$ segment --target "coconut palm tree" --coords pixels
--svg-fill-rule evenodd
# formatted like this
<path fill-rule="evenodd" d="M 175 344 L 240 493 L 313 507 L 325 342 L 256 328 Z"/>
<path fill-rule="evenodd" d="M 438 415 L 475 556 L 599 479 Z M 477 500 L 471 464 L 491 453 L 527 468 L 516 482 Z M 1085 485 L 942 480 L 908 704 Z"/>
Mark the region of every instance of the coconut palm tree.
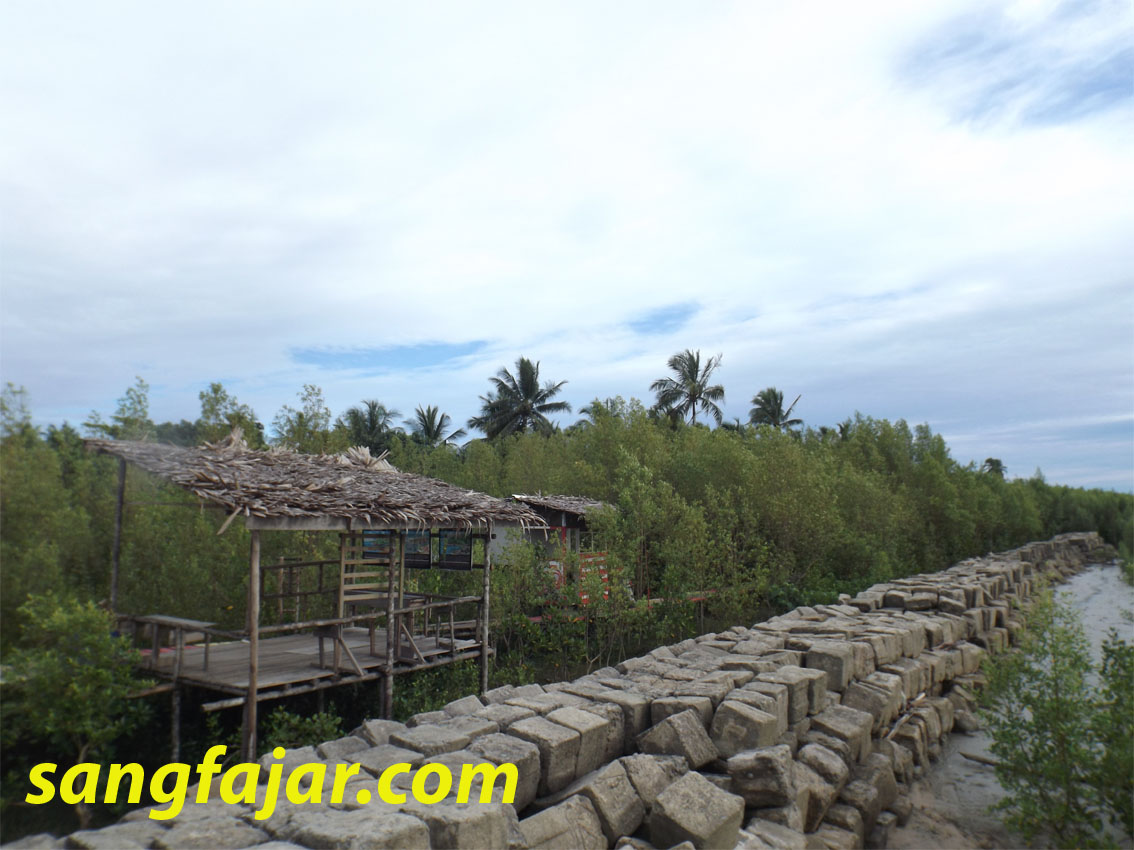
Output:
<path fill-rule="evenodd" d="M 466 435 L 466 431 L 462 428 L 445 435 L 451 424 L 451 419 L 448 414 L 440 412 L 437 406 L 417 406 L 414 419 L 406 419 L 405 424 L 410 428 L 413 440 L 433 448 L 442 445 L 451 445 Z"/>
<path fill-rule="evenodd" d="M 469 418 L 468 426 L 483 431 L 490 440 L 498 436 L 525 432 L 531 430 L 549 435 L 556 429 L 546 414 L 572 411 L 570 404 L 564 401 L 552 401 L 567 381 L 555 383 L 548 381 L 541 387 L 539 381 L 539 364 L 521 356 L 516 362 L 516 375 L 503 368 L 491 380 L 496 391 L 480 397 L 482 407 L 480 415 Z"/>
<path fill-rule="evenodd" d="M 784 410 L 783 404 L 784 396 L 782 392 L 773 387 L 768 387 L 757 394 L 752 400 L 753 407 L 750 411 L 750 423 L 757 425 L 766 424 L 781 430 L 789 429 L 802 424 L 802 420 L 797 418 L 790 418 L 791 414 L 802 395 L 796 397 L 791 406 Z"/>
<path fill-rule="evenodd" d="M 368 447 L 372 455 L 376 456 L 389 448 L 394 434 L 401 430 L 392 424 L 399 415 L 398 410 L 387 408 L 378 400 L 366 400 L 359 406 L 351 407 L 340 416 L 338 423 L 346 432 L 351 445 Z"/>
<path fill-rule="evenodd" d="M 658 379 L 651 384 L 650 389 L 658 396 L 654 410 L 683 420 L 688 415 L 692 424 L 696 424 L 698 410 L 709 414 L 719 426 L 722 422 L 723 414 L 717 402 L 724 402 L 725 389 L 721 384 L 710 385 L 709 380 L 721 361 L 721 355 L 710 357 L 702 367 L 699 351 L 686 350 L 671 357 L 667 364 L 676 376 Z"/>
<path fill-rule="evenodd" d="M 990 457 L 985 460 L 981 467 L 981 471 L 987 474 L 995 475 L 1001 479 L 1005 478 L 1006 472 L 1006 467 L 1000 459 Z"/>

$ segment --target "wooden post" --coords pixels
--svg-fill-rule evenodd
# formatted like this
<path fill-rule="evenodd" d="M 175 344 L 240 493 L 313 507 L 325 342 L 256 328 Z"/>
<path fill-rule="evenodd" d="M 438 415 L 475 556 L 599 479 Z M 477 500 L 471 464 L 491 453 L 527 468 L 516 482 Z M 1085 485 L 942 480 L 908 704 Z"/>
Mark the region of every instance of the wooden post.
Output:
<path fill-rule="evenodd" d="M 482 644 L 480 658 L 480 689 L 482 695 L 488 691 L 489 677 L 489 629 L 491 557 L 486 539 L 485 548 L 485 559 L 481 608 L 482 627 L 481 632 L 481 638 Z M 491 536 L 491 524 L 489 530 L 489 540 Z"/>
<path fill-rule="evenodd" d="M 180 758 L 180 729 L 181 699 L 180 688 L 175 681 L 171 694 L 171 762 L 178 762 Z"/>
<path fill-rule="evenodd" d="M 257 741 L 257 696 L 259 624 L 260 604 L 260 530 L 251 530 L 250 570 L 248 600 L 249 671 L 247 692 L 245 700 L 242 730 L 242 759 L 247 762 L 255 761 Z"/>
<path fill-rule="evenodd" d="M 395 655 L 395 642 L 400 639 L 399 630 L 395 621 L 395 584 L 398 567 L 398 559 L 394 548 L 398 539 L 398 535 L 391 535 L 391 546 L 388 573 L 386 633 L 386 661 L 383 694 L 383 718 L 388 719 L 393 719 L 393 686 Z"/>
<path fill-rule="evenodd" d="M 112 613 L 118 613 L 117 605 L 120 556 L 123 517 L 124 495 L 126 471 L 126 462 L 124 458 L 119 458 L 116 499 L 115 520 L 112 553 L 112 566 L 110 582 L 110 608 Z"/>

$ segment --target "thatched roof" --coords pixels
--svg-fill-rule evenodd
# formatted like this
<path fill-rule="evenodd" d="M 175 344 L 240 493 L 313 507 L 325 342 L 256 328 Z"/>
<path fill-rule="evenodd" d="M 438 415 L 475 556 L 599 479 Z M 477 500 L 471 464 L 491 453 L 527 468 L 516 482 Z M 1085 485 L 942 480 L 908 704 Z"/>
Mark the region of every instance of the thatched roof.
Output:
<path fill-rule="evenodd" d="M 587 512 L 607 507 L 606 503 L 600 501 L 577 496 L 561 495 L 538 495 L 514 494 L 512 498 L 518 503 L 558 511 L 562 511 L 584 517 Z"/>
<path fill-rule="evenodd" d="M 267 451 L 249 450 L 240 439 L 229 439 L 220 443 L 188 448 L 158 443 L 92 439 L 84 441 L 89 449 L 116 456 L 249 520 L 250 527 L 269 527 L 269 520 L 295 520 L 295 527 L 320 527 L 469 528 L 486 526 L 488 522 L 507 522 L 542 528 L 547 523 L 528 507 L 423 476 L 398 471 L 382 458 L 372 458 L 367 449 L 353 449 L 341 455 L 309 455 L 277 449 Z"/>

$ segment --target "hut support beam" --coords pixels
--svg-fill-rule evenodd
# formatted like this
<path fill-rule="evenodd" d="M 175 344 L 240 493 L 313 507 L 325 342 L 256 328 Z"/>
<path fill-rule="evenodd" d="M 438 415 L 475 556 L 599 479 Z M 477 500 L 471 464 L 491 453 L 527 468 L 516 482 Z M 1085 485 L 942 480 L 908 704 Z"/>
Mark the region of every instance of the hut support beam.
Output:
<path fill-rule="evenodd" d="M 258 654 L 260 607 L 260 532 L 254 529 L 251 533 L 250 571 L 248 598 L 249 670 L 247 694 L 244 705 L 244 712 L 242 728 L 242 759 L 247 762 L 255 761 L 257 741 L 257 700 Z"/>
<path fill-rule="evenodd" d="M 490 596 L 491 555 L 488 551 L 488 545 L 486 539 L 485 550 L 485 564 L 483 570 L 483 579 L 481 609 L 481 615 L 482 627 L 481 631 L 480 670 L 480 689 L 482 695 L 488 691 L 489 679 L 489 630 Z M 489 539 L 491 539 L 491 532 L 489 532 Z"/>
<path fill-rule="evenodd" d="M 180 734 L 181 714 L 181 695 L 180 688 L 175 682 L 171 692 L 171 762 L 176 762 L 180 761 L 181 738 Z"/>
<path fill-rule="evenodd" d="M 124 496 L 126 473 L 126 460 L 120 457 L 118 461 L 115 519 L 112 552 L 112 562 L 110 582 L 110 608 L 112 613 L 117 613 L 120 556 L 123 518 Z"/>
<path fill-rule="evenodd" d="M 401 542 L 401 533 L 394 533 L 391 537 L 391 543 L 386 600 L 387 605 L 386 632 L 386 656 L 385 675 L 383 679 L 383 707 L 382 714 L 385 719 L 393 719 L 393 687 L 395 656 L 395 644 L 400 641 L 400 633 L 395 618 L 395 584 L 399 569 Z"/>

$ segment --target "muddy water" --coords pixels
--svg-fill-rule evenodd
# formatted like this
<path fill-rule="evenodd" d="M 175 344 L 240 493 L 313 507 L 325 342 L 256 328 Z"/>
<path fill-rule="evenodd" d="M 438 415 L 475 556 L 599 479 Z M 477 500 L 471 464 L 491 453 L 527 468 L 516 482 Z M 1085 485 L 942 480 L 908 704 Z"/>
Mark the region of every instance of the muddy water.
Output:
<path fill-rule="evenodd" d="M 1022 840 L 1005 831 L 998 816 L 987 814 L 987 808 L 1005 796 L 992 768 L 965 758 L 960 752 L 989 756 L 990 737 L 980 732 L 971 734 L 951 734 L 943 744 L 941 757 L 911 789 L 914 812 L 905 828 L 892 830 L 888 848 L 1018 848 Z M 1068 597 L 1080 613 L 1096 662 L 1101 655 L 1101 644 L 1112 628 L 1128 639 L 1134 639 L 1134 589 L 1123 582 L 1119 567 L 1110 564 L 1092 566 L 1060 585 L 1057 592 Z M 1128 838 L 1121 846 L 1131 847 Z M 1121 836 L 1115 835 L 1113 840 L 1121 842 Z"/>

